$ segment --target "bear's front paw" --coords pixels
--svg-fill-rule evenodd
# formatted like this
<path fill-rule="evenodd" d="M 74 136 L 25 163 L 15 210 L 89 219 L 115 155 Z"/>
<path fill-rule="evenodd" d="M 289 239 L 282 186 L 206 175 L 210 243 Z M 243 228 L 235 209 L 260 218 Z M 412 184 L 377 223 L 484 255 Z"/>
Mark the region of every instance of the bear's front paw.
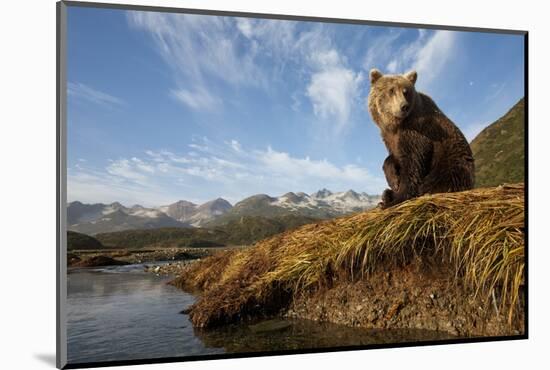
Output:
<path fill-rule="evenodd" d="M 394 194 L 393 190 L 389 189 L 385 189 L 381 197 L 381 202 L 377 205 L 382 209 L 388 208 L 393 202 L 394 200 Z"/>

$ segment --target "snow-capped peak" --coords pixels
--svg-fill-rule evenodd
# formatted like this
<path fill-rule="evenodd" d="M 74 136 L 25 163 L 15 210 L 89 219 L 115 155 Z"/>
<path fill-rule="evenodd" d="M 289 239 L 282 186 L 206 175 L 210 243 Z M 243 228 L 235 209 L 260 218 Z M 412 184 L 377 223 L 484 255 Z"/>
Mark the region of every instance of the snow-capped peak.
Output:
<path fill-rule="evenodd" d="M 312 194 L 311 193 L 311 197 L 316 198 L 323 199 L 333 194 L 331 191 L 325 188 L 322 189 Z"/>
<path fill-rule="evenodd" d="M 359 211 L 374 207 L 380 200 L 376 197 L 370 197 L 365 193 L 358 193 L 351 189 L 345 192 L 338 192 L 334 193 L 326 189 L 322 189 L 310 195 L 303 193 L 296 193 L 290 192 L 274 199 L 271 203 L 272 205 L 294 210 L 305 208 L 316 209 L 325 209 L 335 211 L 339 213 L 347 213 Z"/>

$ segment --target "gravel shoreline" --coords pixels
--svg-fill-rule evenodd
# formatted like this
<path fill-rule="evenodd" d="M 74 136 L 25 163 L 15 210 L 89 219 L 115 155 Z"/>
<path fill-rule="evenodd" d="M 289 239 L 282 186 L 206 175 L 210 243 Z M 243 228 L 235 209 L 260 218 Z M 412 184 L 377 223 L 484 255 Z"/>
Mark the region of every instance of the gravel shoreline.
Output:
<path fill-rule="evenodd" d="M 145 267 L 144 272 L 152 273 L 158 276 L 168 276 L 170 275 L 177 276 L 182 273 L 183 269 L 190 263 L 194 262 L 194 260 L 185 260 L 181 261 L 178 261 L 155 265 L 156 264 L 149 265 Z"/>
<path fill-rule="evenodd" d="M 162 274 L 176 274 L 180 272 L 183 266 L 191 261 L 198 260 L 213 254 L 218 249 L 194 248 L 168 248 L 170 249 L 146 250 L 108 250 L 86 251 L 72 251 L 67 254 L 67 263 L 69 267 L 96 267 L 129 264 L 150 264 L 154 266 L 147 266 L 146 271 Z M 155 265 L 156 261 L 159 264 Z"/>

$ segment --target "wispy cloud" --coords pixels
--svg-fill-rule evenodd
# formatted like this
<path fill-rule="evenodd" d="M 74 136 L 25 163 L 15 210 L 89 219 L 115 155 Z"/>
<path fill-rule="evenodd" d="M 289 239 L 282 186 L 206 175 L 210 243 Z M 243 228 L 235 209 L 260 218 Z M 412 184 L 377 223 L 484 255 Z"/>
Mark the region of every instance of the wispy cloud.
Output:
<path fill-rule="evenodd" d="M 295 22 L 268 20 L 255 20 L 242 18 L 237 21 L 237 26 L 241 33 L 257 47 L 257 55 L 270 56 L 273 69 L 270 74 L 276 76 L 283 81 L 287 78 L 283 73 L 288 69 L 292 69 L 299 74 L 293 77 L 303 82 L 303 90 L 291 93 L 291 109 L 298 112 L 302 106 L 301 97 L 306 98 L 309 102 L 315 116 L 322 121 L 334 123 L 329 129 L 334 128 L 336 132 L 349 123 L 350 112 L 357 94 L 357 84 L 361 81 L 356 73 L 348 67 L 335 46 L 333 41 L 323 25 L 314 25 L 301 30 L 297 29 Z M 287 68 L 291 63 L 293 68 Z"/>
<path fill-rule="evenodd" d="M 415 39 L 406 43 L 398 42 L 402 34 L 402 31 L 391 31 L 376 38 L 374 38 L 365 56 L 363 66 L 368 70 L 372 68 L 380 68 L 389 73 L 403 73 L 413 69 L 417 71 L 419 75 L 419 80 L 418 84 L 420 88 L 427 88 L 440 75 L 451 60 L 456 50 L 457 37 L 457 32 L 447 31 L 428 31 L 419 29 Z"/>
<path fill-rule="evenodd" d="M 254 159 L 261 164 L 276 176 L 282 176 L 286 178 L 293 178 L 289 183 L 294 183 L 295 179 L 305 180 L 308 179 L 314 179 L 320 181 L 335 183 L 334 179 L 341 184 L 345 184 L 344 188 L 350 184 L 364 183 L 373 179 L 369 172 L 365 169 L 352 164 L 348 164 L 340 167 L 333 164 L 325 159 L 319 160 L 313 160 L 308 157 L 302 158 L 295 158 L 284 152 L 279 152 L 269 147 L 264 151 L 254 151 Z"/>
<path fill-rule="evenodd" d="M 148 150 L 139 158 L 123 158 L 109 162 L 104 169 L 93 169 L 80 165 L 70 169 L 68 179 L 69 199 L 74 200 L 85 195 L 85 190 L 106 194 L 112 188 L 112 195 L 107 199 L 102 198 L 101 201 L 110 202 L 124 198 L 126 203 L 142 203 L 154 205 L 159 201 L 170 202 L 182 198 L 200 203 L 221 196 L 233 202 L 258 193 L 267 193 L 271 195 L 280 195 L 289 191 L 301 191 L 312 192 L 324 187 L 336 190 L 346 190 L 351 188 L 372 193 L 380 193 L 384 186 L 384 181 L 374 176 L 364 168 L 352 163 L 337 165 L 323 158 L 297 157 L 287 152 L 268 147 L 261 149 L 244 148 L 237 140 L 216 144 L 207 138 L 197 138 L 195 142 L 189 145 L 189 151 L 185 153 L 176 153 L 164 150 Z"/>
<path fill-rule="evenodd" d="M 250 42 L 248 45 L 254 53 L 256 60 L 266 57 L 270 59 L 277 77 L 284 71 L 287 63 L 295 62 L 301 59 L 302 48 L 298 44 L 298 40 L 300 33 L 297 28 L 297 23 L 293 21 L 275 20 L 268 20 L 245 18 L 235 18 L 238 31 Z"/>
<path fill-rule="evenodd" d="M 368 71 L 373 68 L 381 69 L 383 65 L 387 63 L 394 56 L 395 44 L 403 32 L 398 29 L 390 29 L 381 35 L 369 37 L 366 47 L 366 52 L 363 58 L 363 68 Z M 392 69 L 397 66 L 392 67 L 388 67 L 390 73 L 396 72 Z"/>
<path fill-rule="evenodd" d="M 82 83 L 68 82 L 67 87 L 67 92 L 69 97 L 80 99 L 100 105 L 105 106 L 119 106 L 124 104 L 123 100 L 120 99 L 114 96 L 98 90 L 91 87 Z"/>
<path fill-rule="evenodd" d="M 250 38 L 253 36 L 253 26 L 252 22 L 254 22 L 248 18 L 238 18 L 237 21 L 237 27 L 239 30 L 245 37 Z"/>
<path fill-rule="evenodd" d="M 486 102 L 489 102 L 496 99 L 497 98 L 504 92 L 506 85 L 505 81 L 501 83 L 494 83 L 490 86 L 488 95 L 486 97 Z"/>
<path fill-rule="evenodd" d="M 211 111 L 215 110 L 222 105 L 222 101 L 218 97 L 214 96 L 207 90 L 200 87 L 193 91 L 188 90 L 183 88 L 176 90 L 171 90 L 171 95 L 177 99 L 177 100 L 191 108 L 197 110 L 202 110 Z"/>
<path fill-rule="evenodd" d="M 363 82 L 362 74 L 353 70 L 342 56 L 324 25 L 310 25 L 299 30 L 296 22 L 287 21 L 203 16 L 195 15 L 148 13 L 131 11 L 127 14 L 131 26 L 148 31 L 155 41 L 156 48 L 175 74 L 175 86 L 170 94 L 187 107 L 196 110 L 209 111 L 218 109 L 223 106 L 221 82 L 226 87 L 234 88 L 243 86 L 264 89 L 268 95 L 273 84 L 282 85 L 290 78 L 285 74 L 291 71 L 295 74 L 289 79 L 302 82 L 300 94 L 289 94 L 289 108 L 297 110 L 302 107 L 299 96 L 306 98 L 311 104 L 312 113 L 323 122 L 335 122 L 333 127 L 337 133 L 350 123 L 350 114 L 358 98 L 359 84 Z"/>
<path fill-rule="evenodd" d="M 334 66 L 322 70 L 314 74 L 307 89 L 307 95 L 311 100 L 315 114 L 321 118 L 327 120 L 331 120 L 336 123 L 335 128 L 336 133 L 349 123 L 350 112 L 354 103 L 359 97 L 359 86 L 363 80 L 363 76 L 361 73 L 357 74 L 351 70 L 338 66 Z"/>
<path fill-rule="evenodd" d="M 150 185 L 149 175 L 156 173 L 154 167 L 135 157 L 130 158 L 132 159 L 122 159 L 111 162 L 106 168 L 106 170 L 109 174 L 134 183 L 146 186 Z"/>
<path fill-rule="evenodd" d="M 213 102 L 222 102 L 216 96 L 215 83 L 208 83 L 210 78 L 234 86 L 257 86 L 263 84 L 263 76 L 254 62 L 254 49 L 239 50 L 237 40 L 240 32 L 235 26 L 235 22 L 232 18 L 197 15 L 130 11 L 126 14 L 130 24 L 135 28 L 146 31 L 153 37 L 157 50 L 175 74 L 175 90 L 179 101 L 191 108 L 203 110 L 214 106 Z"/>
<path fill-rule="evenodd" d="M 360 100 L 360 88 L 364 79 L 361 71 L 356 72 L 348 64 L 346 59 L 338 49 L 330 36 L 321 25 L 309 31 L 299 35 L 294 44 L 301 56 L 301 61 L 306 67 L 309 75 L 305 94 L 309 99 L 315 115 L 324 122 L 332 123 L 329 134 L 338 134 L 351 125 L 350 114 Z"/>
<path fill-rule="evenodd" d="M 416 51 L 413 52 L 414 57 L 412 67 L 411 69 L 415 69 L 423 79 L 423 84 L 428 85 L 439 76 L 452 57 L 455 50 L 455 44 L 457 37 L 457 33 L 450 31 L 436 31 L 426 43 Z"/>
<path fill-rule="evenodd" d="M 425 30 L 419 29 L 417 32 L 416 38 L 408 42 L 399 42 L 397 47 L 391 47 L 391 54 L 387 64 L 386 69 L 391 73 L 401 73 L 406 71 L 406 70 L 414 68 L 419 57 L 419 56 L 428 43 L 430 39 L 435 33 L 431 35 Z"/>
<path fill-rule="evenodd" d="M 169 195 L 165 193 L 159 188 L 153 188 L 125 180 L 115 175 L 111 175 L 104 169 L 98 170 L 88 167 L 80 166 L 76 166 L 68 169 L 67 180 L 68 200 L 71 201 L 77 200 L 88 203 L 110 203 L 114 201 L 118 201 L 124 204 L 139 204 L 150 206 L 169 203 L 172 199 Z"/>

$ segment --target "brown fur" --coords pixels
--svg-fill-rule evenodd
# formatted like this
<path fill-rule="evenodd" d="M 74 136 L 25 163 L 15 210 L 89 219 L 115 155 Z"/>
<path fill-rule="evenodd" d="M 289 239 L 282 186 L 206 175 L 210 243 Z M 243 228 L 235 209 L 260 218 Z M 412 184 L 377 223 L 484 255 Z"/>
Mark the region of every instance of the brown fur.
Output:
<path fill-rule="evenodd" d="M 404 75 L 383 75 L 375 69 L 370 72 L 371 88 L 368 100 L 369 111 L 374 121 L 380 129 L 383 140 L 390 154 L 384 162 L 383 169 L 390 188 L 384 191 L 381 204 L 382 208 L 389 207 L 414 197 L 429 193 L 451 192 L 472 189 L 474 182 L 474 162 L 471 150 L 464 136 L 455 124 L 444 115 L 430 97 L 415 90 L 416 72 L 410 72 Z"/>

